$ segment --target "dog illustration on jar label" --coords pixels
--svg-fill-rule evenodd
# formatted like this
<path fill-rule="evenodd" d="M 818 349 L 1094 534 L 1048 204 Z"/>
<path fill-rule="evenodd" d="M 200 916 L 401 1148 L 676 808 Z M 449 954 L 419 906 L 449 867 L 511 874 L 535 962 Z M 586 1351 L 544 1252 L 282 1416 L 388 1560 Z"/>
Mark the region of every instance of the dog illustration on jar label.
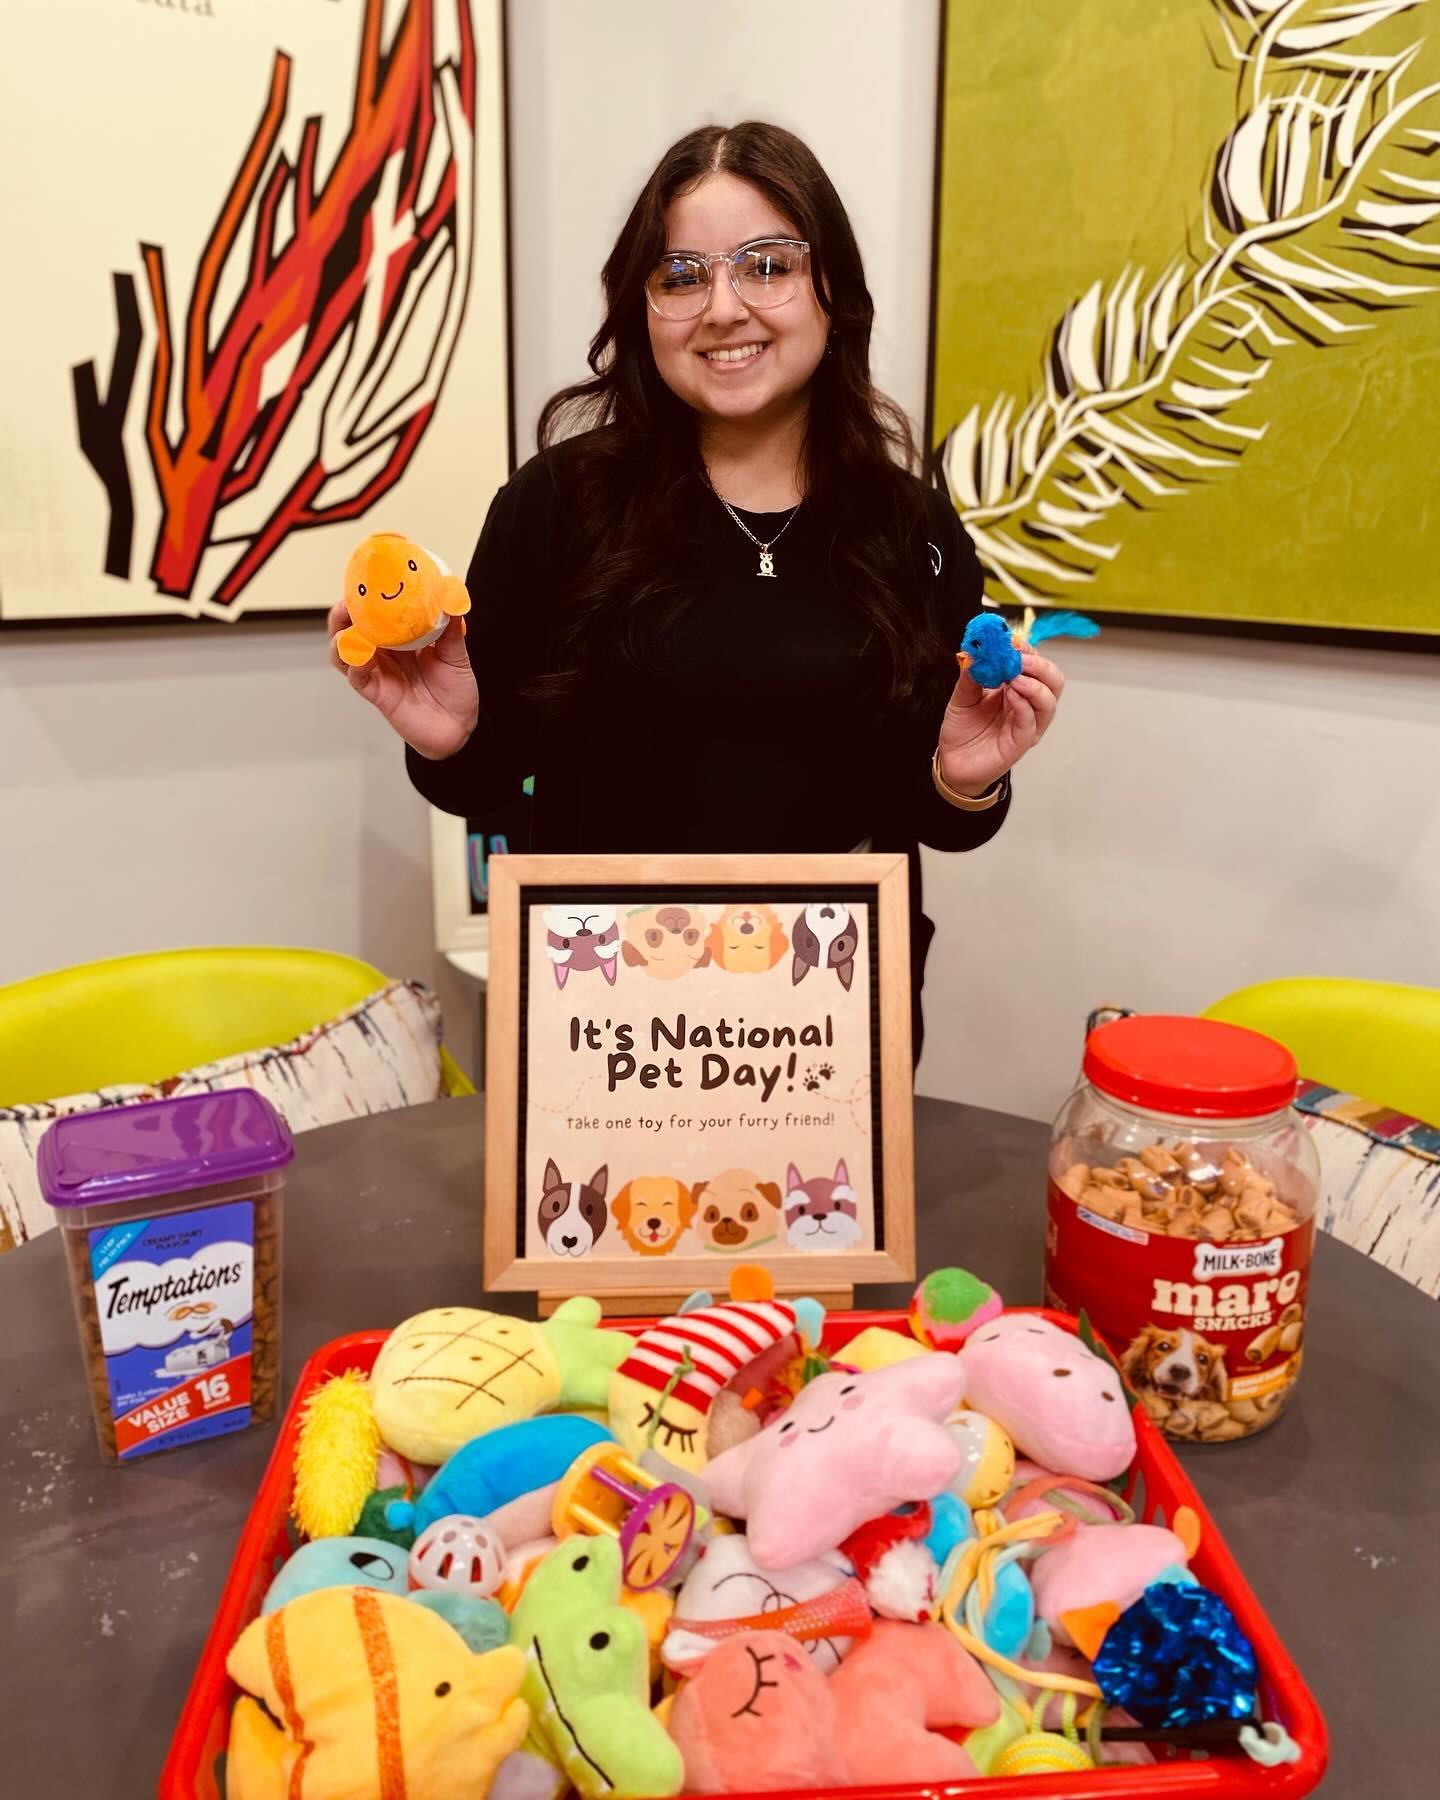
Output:
<path fill-rule="evenodd" d="M 1122 1373 L 1154 1424 L 1171 1437 L 1217 1443 L 1246 1435 L 1247 1427 L 1232 1416 L 1231 1381 L 1225 1364 L 1226 1348 L 1189 1327 L 1176 1328 L 1151 1322 L 1138 1332 L 1120 1359 Z"/>
<path fill-rule="evenodd" d="M 600 969 L 610 986 L 615 984 L 620 946 L 619 926 L 615 908 L 610 906 L 546 907 L 543 916 L 547 934 L 546 953 L 554 971 L 557 987 L 563 990 L 570 975 Z"/>
<path fill-rule="evenodd" d="M 1230 1393 L 1224 1347 L 1189 1329 L 1173 1329 L 1153 1323 L 1147 1323 L 1132 1341 L 1121 1360 L 1122 1371 L 1131 1387 L 1141 1396 L 1147 1391 L 1174 1401 L 1228 1401 Z"/>

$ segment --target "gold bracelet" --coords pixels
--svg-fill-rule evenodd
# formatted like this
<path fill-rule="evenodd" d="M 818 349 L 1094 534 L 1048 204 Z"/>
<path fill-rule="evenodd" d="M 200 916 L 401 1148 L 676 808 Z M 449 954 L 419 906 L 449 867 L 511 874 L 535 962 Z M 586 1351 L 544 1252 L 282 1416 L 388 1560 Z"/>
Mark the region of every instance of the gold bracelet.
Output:
<path fill-rule="evenodd" d="M 949 786 L 945 780 L 940 767 L 940 752 L 937 746 L 932 762 L 932 777 L 936 791 L 948 805 L 962 810 L 973 811 L 987 810 L 997 804 L 1003 790 L 1004 776 L 998 777 L 982 795 L 975 797 L 960 794 Z"/>

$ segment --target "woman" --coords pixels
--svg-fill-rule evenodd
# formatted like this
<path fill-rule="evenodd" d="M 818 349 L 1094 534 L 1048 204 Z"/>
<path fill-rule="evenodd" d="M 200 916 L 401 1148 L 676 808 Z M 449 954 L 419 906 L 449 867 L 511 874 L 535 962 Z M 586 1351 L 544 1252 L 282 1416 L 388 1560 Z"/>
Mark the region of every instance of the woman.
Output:
<path fill-rule="evenodd" d="M 916 1057 L 920 1046 L 919 987 L 932 926 L 920 913 L 918 844 L 969 850 L 995 835 L 1009 807 L 1009 771 L 1050 726 L 1064 679 L 1053 663 L 1030 653 L 1010 687 L 986 694 L 956 674 L 953 652 L 982 595 L 978 561 L 945 496 L 921 486 L 905 417 L 870 384 L 872 306 L 851 224 L 833 187 L 807 146 L 779 127 L 749 123 L 693 131 L 668 150 L 636 202 L 602 273 L 608 311 L 588 353 L 594 377 L 553 397 L 540 418 L 541 452 L 496 495 L 468 573 L 469 634 L 455 620 L 432 648 L 344 671 L 405 741 L 413 784 L 441 809 L 475 817 L 509 804 L 534 774 L 532 849 L 543 852 L 738 852 L 904 850 L 910 854 Z M 329 618 L 335 666 L 334 635 L 349 621 L 342 605 Z"/>

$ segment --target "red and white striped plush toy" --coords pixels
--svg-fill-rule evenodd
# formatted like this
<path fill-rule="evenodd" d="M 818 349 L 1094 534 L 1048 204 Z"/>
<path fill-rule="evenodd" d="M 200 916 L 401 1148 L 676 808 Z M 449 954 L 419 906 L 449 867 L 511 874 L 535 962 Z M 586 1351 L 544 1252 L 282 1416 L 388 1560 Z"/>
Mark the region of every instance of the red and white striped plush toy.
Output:
<path fill-rule="evenodd" d="M 808 1304 L 775 1299 L 771 1285 L 764 1294 L 686 1309 L 639 1333 L 633 1350 L 612 1374 L 609 1391 L 609 1423 L 619 1441 L 637 1458 L 650 1448 L 677 1467 L 698 1473 L 711 1456 L 734 1441 L 736 1418 L 750 1389 L 763 1390 L 771 1372 L 797 1352 L 801 1309 Z M 735 1269 L 731 1294 L 753 1290 L 758 1271 Z M 723 1417 L 727 1441 L 711 1442 Z"/>

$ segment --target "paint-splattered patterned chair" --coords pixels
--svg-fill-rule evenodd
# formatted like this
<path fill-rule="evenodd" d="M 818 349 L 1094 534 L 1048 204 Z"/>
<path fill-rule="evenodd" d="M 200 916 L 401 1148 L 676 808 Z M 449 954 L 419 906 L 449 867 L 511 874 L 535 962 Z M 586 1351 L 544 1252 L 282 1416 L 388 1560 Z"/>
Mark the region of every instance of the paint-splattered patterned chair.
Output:
<path fill-rule="evenodd" d="M 61 1113 L 169 1094 L 248 1084 L 267 1095 L 297 1131 L 359 1115 L 475 1091 L 442 1044 L 439 1002 L 419 984 L 391 981 L 364 961 L 325 951 L 263 946 L 168 951 L 113 959 L 66 969 L 0 988 L 0 1251 L 47 1229 L 51 1221 L 34 1182 L 32 1157 L 47 1124 Z"/>

